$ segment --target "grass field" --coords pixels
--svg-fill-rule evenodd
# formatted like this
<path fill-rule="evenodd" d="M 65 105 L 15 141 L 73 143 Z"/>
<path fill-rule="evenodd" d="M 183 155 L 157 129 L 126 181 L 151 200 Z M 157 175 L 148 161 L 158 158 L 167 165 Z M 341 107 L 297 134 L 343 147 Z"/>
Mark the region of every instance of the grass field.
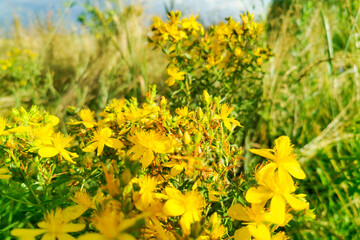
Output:
<path fill-rule="evenodd" d="M 250 148 L 272 148 L 275 139 L 283 135 L 288 136 L 294 145 L 301 166 L 307 177 L 297 183 L 298 191 L 307 195 L 307 199 L 314 214 L 314 218 L 298 214 L 282 229 L 293 239 L 360 239 L 360 165 L 359 161 L 360 151 L 360 57 L 360 3 L 356 1 L 340 1 L 290 0 L 273 2 L 264 25 L 264 29 L 258 44 L 271 47 L 273 56 L 265 60 L 256 76 L 261 76 L 252 82 L 247 80 L 239 89 L 232 89 L 234 98 L 221 95 L 217 103 L 229 102 L 235 105 L 234 117 L 244 126 L 229 134 L 228 139 L 233 147 L 241 151 L 241 157 L 249 160 L 240 168 L 252 172 L 261 159 L 249 152 Z M 32 105 L 36 105 L 61 119 L 59 128 L 64 132 L 68 131 L 66 124 L 79 110 L 88 107 L 98 115 L 115 98 L 135 98 L 141 104 L 149 99 L 148 87 L 156 83 L 158 93 L 167 97 L 171 111 L 175 112 L 177 93 L 169 90 L 165 82 L 168 78 L 167 69 L 169 62 L 166 51 L 149 47 L 150 29 L 139 6 L 109 5 L 109 9 L 100 10 L 90 5 L 80 19 L 83 27 L 74 33 L 62 26 L 62 21 L 34 22 L 25 28 L 17 20 L 7 33 L 9 37 L 0 39 L 0 107 L 0 115 L 10 117 L 12 108 L 22 106 L 27 109 Z M 22 209 L 26 204 L 8 199 L 7 180 L 0 180 L 1 191 L 0 202 L 0 239 L 12 239 L 8 233 L 14 228 L 25 227 L 35 227 L 42 213 L 28 206 L 28 211 L 37 213 L 25 215 L 26 223 L 21 225 Z M 224 224 L 230 224 L 229 231 L 234 231 L 225 210 L 222 214 Z M 3 163 L 7 162 L 4 147 L 1 154 Z M 200 100 L 205 98 L 202 91 L 197 93 Z M 248 88 L 257 88 L 256 92 L 249 93 Z M 243 196 L 236 201 L 245 204 Z M 224 200 L 221 206 L 231 203 Z M 194 70 L 193 78 L 199 73 Z M 180 235 L 174 235 L 178 239 L 182 239 Z M 198 115 L 200 110 L 194 110 Z M 240 175 L 238 171 L 234 176 Z"/>

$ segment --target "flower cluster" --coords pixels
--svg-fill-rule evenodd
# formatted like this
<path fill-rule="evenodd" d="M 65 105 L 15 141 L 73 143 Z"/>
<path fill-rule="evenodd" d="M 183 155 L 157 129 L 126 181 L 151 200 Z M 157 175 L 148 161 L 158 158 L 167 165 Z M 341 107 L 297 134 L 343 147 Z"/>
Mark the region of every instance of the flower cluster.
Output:
<path fill-rule="evenodd" d="M 149 41 L 156 47 L 160 47 L 164 53 L 168 56 L 169 62 L 167 70 L 169 77 L 166 82 L 170 87 L 176 83 L 186 87 L 189 92 L 193 91 L 191 84 L 193 82 L 200 82 L 209 88 L 209 86 L 214 86 L 216 82 L 220 82 L 224 84 L 230 78 L 233 82 L 242 78 L 241 74 L 251 68 L 255 68 L 261 65 L 264 60 L 268 59 L 271 54 L 269 48 L 259 47 L 258 42 L 259 35 L 262 33 L 263 25 L 253 21 L 253 15 L 248 13 L 241 15 L 242 23 L 237 22 L 230 17 L 227 21 L 211 27 L 205 31 L 203 26 L 197 20 L 197 16 L 192 16 L 180 19 L 182 13 L 173 11 L 168 14 L 168 21 L 163 21 L 157 17 L 153 18 L 153 23 L 151 27 L 153 33 Z M 182 83 L 185 79 L 186 84 Z"/>
<path fill-rule="evenodd" d="M 174 105 L 183 105 L 190 101 L 197 104 L 201 101 L 200 96 L 205 89 L 210 95 L 215 95 L 224 99 L 228 102 L 234 103 L 235 112 L 243 119 L 243 123 L 249 126 L 257 124 L 252 120 L 247 117 L 256 113 L 258 107 L 262 104 L 261 97 L 263 93 L 262 80 L 263 74 L 261 70 L 262 63 L 272 56 L 271 50 L 267 47 L 263 47 L 260 38 L 263 28 L 263 24 L 255 22 L 253 14 L 246 13 L 241 15 L 241 23 L 230 17 L 217 25 L 206 28 L 198 22 L 197 16 L 181 17 L 181 12 L 170 11 L 168 15 L 168 19 L 164 20 L 154 16 L 151 28 L 152 33 L 149 38 L 150 46 L 161 49 L 168 59 L 167 72 L 168 77 L 164 82 L 169 86 L 168 90 Z"/>
<path fill-rule="evenodd" d="M 275 145 L 274 149 L 250 149 L 252 153 L 259 155 L 271 160 L 272 161 L 256 170 L 255 176 L 258 186 L 250 188 L 246 193 L 246 201 L 251 204 L 251 207 L 247 207 L 240 204 L 236 204 L 230 207 L 228 211 L 229 216 L 237 220 L 243 221 L 245 226 L 235 231 L 235 239 L 249 239 L 253 238 L 258 240 L 285 239 L 286 237 L 284 232 L 277 232 L 271 239 L 271 233 L 279 227 L 286 225 L 293 217 L 290 213 L 292 210 L 297 211 L 309 209 L 309 204 L 304 200 L 305 194 L 294 194 L 296 187 L 291 176 L 300 179 L 304 179 L 305 175 L 296 159 L 290 140 L 287 136 L 282 136 L 275 140 Z"/>
<path fill-rule="evenodd" d="M 30 227 L 17 227 L 11 231 L 11 235 L 24 239 L 35 239 L 38 235 L 45 239 L 103 239 L 107 240 L 122 239 L 221 239 L 233 236 L 237 239 L 249 238 L 268 239 L 277 226 L 284 226 L 291 218 L 290 211 L 305 209 L 309 206 L 302 200 L 303 196 L 294 194 L 295 187 L 290 175 L 299 178 L 306 177 L 296 161 L 288 137 L 282 137 L 277 140 L 274 150 L 250 150 L 273 161 L 255 172 L 258 187 L 251 187 L 242 198 L 243 187 L 250 184 L 239 171 L 241 164 L 241 150 L 232 140 L 231 135 L 235 127 L 241 127 L 240 123 L 231 116 L 233 108 L 204 91 L 201 107 L 182 106 L 176 109 L 175 113 L 170 112 L 167 99 L 157 97 L 155 87 L 151 87 L 147 95 L 146 102 L 140 107 L 135 99 L 114 100 L 98 115 L 87 108 L 77 112 L 69 107 L 68 112 L 74 116 L 67 122 L 66 135 L 58 131 L 59 119 L 33 106 L 28 112 L 23 108 L 13 109 L 11 121 L 0 118 L 0 141 L 4 162 L 0 163 L 0 179 L 10 179 L 9 185 L 23 188 L 25 200 L 21 201 L 42 210 L 44 217 L 42 221 L 37 209 L 26 213 L 33 218 Z M 236 231 L 228 216 L 243 221 L 245 226 Z M 233 204 L 239 197 L 251 203 L 251 207 Z M 279 239 L 284 239 L 285 235 L 281 232 L 274 235 Z"/>
<path fill-rule="evenodd" d="M 2 78 L 2 82 L 0 86 L 4 89 L 8 90 L 12 87 L 22 87 L 28 84 L 28 82 L 31 77 L 31 69 L 33 69 L 36 61 L 37 53 L 34 52 L 28 49 L 22 50 L 23 49 L 14 48 L 7 52 L 5 58 L 0 58 L 0 77 Z"/>

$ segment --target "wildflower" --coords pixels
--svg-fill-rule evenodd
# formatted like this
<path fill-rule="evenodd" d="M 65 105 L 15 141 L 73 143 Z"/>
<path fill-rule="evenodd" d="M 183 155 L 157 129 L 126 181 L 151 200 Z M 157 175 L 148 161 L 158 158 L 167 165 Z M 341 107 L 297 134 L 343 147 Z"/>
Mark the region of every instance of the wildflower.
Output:
<path fill-rule="evenodd" d="M 80 206 L 84 207 L 84 209 L 95 208 L 95 205 L 86 191 L 84 189 L 76 193 L 75 194 L 74 198 L 72 200 Z"/>
<path fill-rule="evenodd" d="M 53 115 L 51 115 L 47 113 L 44 116 L 44 124 L 50 126 L 56 126 L 59 122 L 59 118 Z"/>
<path fill-rule="evenodd" d="M 169 67 L 168 69 L 167 67 L 167 72 L 169 76 L 170 77 L 166 80 L 166 84 L 169 86 L 171 86 L 176 82 L 174 81 L 178 80 L 180 81 L 185 79 L 185 76 L 186 72 L 179 72 L 179 68 L 177 67 Z"/>
<path fill-rule="evenodd" d="M 147 239 L 154 239 L 167 240 L 176 240 L 176 239 L 173 233 L 169 231 L 166 231 L 159 220 L 157 218 L 153 217 L 146 222 L 146 225 L 147 229 L 145 229 L 144 238 Z"/>
<path fill-rule="evenodd" d="M 38 154 L 42 157 L 52 157 L 56 155 L 60 154 L 63 158 L 71 163 L 75 163 L 72 159 L 71 157 L 75 158 L 79 156 L 76 153 L 70 152 L 65 149 L 66 147 L 70 147 L 70 142 L 71 142 L 73 138 L 69 136 L 64 136 L 61 132 L 57 133 L 53 136 L 50 139 L 52 143 L 51 145 L 42 145 L 39 149 Z"/>
<path fill-rule="evenodd" d="M 76 206 L 72 206 L 65 209 L 58 208 L 54 211 L 51 212 L 46 215 L 44 221 L 38 223 L 38 227 L 41 229 L 15 229 L 11 231 L 11 235 L 18 237 L 22 240 L 35 240 L 36 236 L 43 234 L 42 240 L 57 240 L 75 239 L 67 233 L 76 232 L 83 230 L 86 224 L 79 224 L 69 223 L 73 220 L 81 216 L 84 211 L 83 209 Z"/>
<path fill-rule="evenodd" d="M 93 118 L 95 113 L 89 109 L 82 109 L 78 114 L 82 121 L 69 122 L 68 124 L 75 125 L 79 124 L 83 124 L 86 128 L 93 128 L 96 124 L 96 123 Z"/>
<path fill-rule="evenodd" d="M 259 155 L 268 159 L 272 160 L 273 162 L 268 164 L 266 168 L 271 168 L 278 169 L 278 174 L 285 175 L 291 174 L 294 177 L 298 179 L 304 179 L 306 176 L 296 159 L 296 155 L 293 151 L 293 146 L 290 141 L 289 137 L 285 136 L 281 136 L 275 140 L 275 145 L 273 149 L 250 149 L 250 152 Z M 290 176 L 285 176 L 288 180 L 286 181 L 292 181 Z"/>
<path fill-rule="evenodd" d="M 168 196 L 169 196 L 169 200 L 164 204 L 163 211 L 166 215 L 171 216 L 181 216 L 180 223 L 182 230 L 185 235 L 190 235 L 191 225 L 194 221 L 200 221 L 201 213 L 202 209 L 204 206 L 204 200 L 200 193 L 196 191 L 191 191 L 184 194 L 179 191 L 178 189 L 174 188 L 166 188 L 165 191 Z"/>
<path fill-rule="evenodd" d="M 136 198 L 138 198 L 135 203 L 135 205 L 139 210 L 143 211 L 147 209 L 155 202 L 154 197 L 154 196 L 158 182 L 154 177 L 146 176 L 142 177 L 139 182 L 140 190 Z"/>
<path fill-rule="evenodd" d="M 184 29 L 187 29 L 191 31 L 192 30 L 198 31 L 202 29 L 202 28 L 201 24 L 196 21 L 198 17 L 199 16 L 195 16 L 195 18 L 192 14 L 189 18 L 183 18 L 182 20 L 182 24 L 181 24 Z"/>
<path fill-rule="evenodd" d="M 217 213 L 216 212 L 211 215 L 209 223 L 210 223 L 210 231 L 208 231 L 211 239 L 222 239 L 222 238 L 226 232 L 226 228 L 221 224 L 221 219 L 219 218 Z"/>
<path fill-rule="evenodd" d="M 98 213 L 92 218 L 92 222 L 97 230 L 101 233 L 87 233 L 79 237 L 78 240 L 98 239 L 105 240 L 115 240 L 113 239 L 122 240 L 136 240 L 133 236 L 127 233 L 125 231 L 135 225 L 138 220 L 142 219 L 147 215 L 139 215 L 132 218 L 126 219 L 123 213 L 113 209 L 108 206 L 106 209 Z"/>
<path fill-rule="evenodd" d="M 215 119 L 221 119 L 223 122 L 226 128 L 230 131 L 232 131 L 232 127 L 231 123 L 235 124 L 237 126 L 242 127 L 240 123 L 236 120 L 232 118 L 227 118 L 234 109 L 234 107 L 230 107 L 226 104 L 223 104 L 221 108 L 220 117 L 219 115 L 215 115 Z"/>
<path fill-rule="evenodd" d="M 99 156 L 103 151 L 105 145 L 109 147 L 117 149 L 121 149 L 123 146 L 122 142 L 120 140 L 113 138 L 111 138 L 112 132 L 110 128 L 106 127 L 104 128 L 98 129 L 94 134 L 93 138 L 90 142 L 91 144 L 86 147 L 87 148 L 81 149 L 85 152 L 91 152 L 95 151 L 96 148 L 97 150 L 97 156 Z"/>
<path fill-rule="evenodd" d="M 195 159 L 190 157 L 189 159 L 188 157 L 188 163 L 185 162 L 181 160 L 180 162 L 176 161 L 177 160 L 172 160 L 164 164 L 163 163 L 163 167 L 167 167 L 171 168 L 170 175 L 173 177 L 177 176 L 179 174 L 184 170 L 185 170 L 185 174 L 190 177 L 192 177 L 194 174 L 191 168 L 193 167 L 189 166 L 195 161 Z"/>
<path fill-rule="evenodd" d="M 256 180 L 260 186 L 250 188 L 247 192 L 245 197 L 248 202 L 258 204 L 263 203 L 271 199 L 270 208 L 270 213 L 275 224 L 283 225 L 285 221 L 286 214 L 286 210 L 285 206 L 286 202 L 289 203 L 292 208 L 297 211 L 307 209 L 308 207 L 308 203 L 298 198 L 299 196 L 293 194 L 296 188 L 293 182 L 288 182 L 285 176 L 286 175 L 276 174 L 273 173 L 274 169 L 263 167 L 263 168 L 256 172 Z M 274 168 L 277 166 L 272 166 Z"/>
<path fill-rule="evenodd" d="M 139 159 L 142 155 L 142 167 L 145 168 L 150 165 L 154 158 L 154 153 L 170 153 L 174 151 L 172 144 L 172 138 L 163 136 L 161 134 L 156 132 L 152 130 L 148 132 L 144 131 L 138 131 L 135 135 L 128 138 L 131 142 L 135 144 L 128 152 L 130 153 L 134 153 L 132 157 L 134 159 Z"/>
<path fill-rule="evenodd" d="M 189 113 L 188 108 L 189 107 L 185 106 L 181 108 L 178 108 L 175 110 L 177 114 L 181 117 L 186 117 L 188 114 Z"/>
<path fill-rule="evenodd" d="M 52 145 L 52 141 L 51 140 L 54 133 L 52 126 L 48 125 L 44 125 L 46 126 L 42 126 L 31 129 L 31 132 L 34 138 L 33 146 L 38 147 L 49 145 Z"/>
<path fill-rule="evenodd" d="M 250 240 L 251 236 L 258 240 L 270 240 L 270 232 L 268 224 L 267 225 L 268 220 L 265 212 L 263 208 L 264 204 L 252 204 L 251 207 L 245 207 L 240 204 L 235 204 L 228 209 L 228 215 L 232 218 L 245 222 L 246 222 L 247 226 L 241 228 L 235 231 L 234 236 L 235 240 Z"/>

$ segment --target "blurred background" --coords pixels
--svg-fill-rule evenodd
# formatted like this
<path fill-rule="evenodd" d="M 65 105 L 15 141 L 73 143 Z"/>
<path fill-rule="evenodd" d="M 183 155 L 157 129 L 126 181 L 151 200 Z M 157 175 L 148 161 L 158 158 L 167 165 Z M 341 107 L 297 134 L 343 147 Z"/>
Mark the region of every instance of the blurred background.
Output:
<path fill-rule="evenodd" d="M 198 13 L 200 21 L 206 26 L 217 24 L 225 18 L 231 16 L 240 21 L 239 14 L 248 11 L 254 13 L 257 20 L 265 24 L 262 42 L 273 49 L 274 56 L 263 65 L 261 106 L 257 108 L 256 124 L 245 126 L 243 131 L 257 134 L 247 134 L 244 148 L 257 147 L 271 148 L 274 139 L 282 135 L 289 135 L 296 147 L 301 163 L 308 177 L 300 183 L 301 192 L 306 192 L 316 219 L 299 219 L 291 222 L 287 230 L 293 239 L 359 239 L 360 213 L 360 140 L 360 117 L 359 113 L 360 95 L 360 31 L 359 26 L 360 2 L 351 0 L 271 0 L 217 1 L 213 0 L 189 1 L 183 0 L 165 1 L 128 1 L 122 0 L 84 1 L 39 0 L 35 1 L 21 0 L 1 0 L 0 5 L 0 115 L 8 116 L 12 107 L 37 105 L 65 119 L 67 105 L 79 109 L 87 106 L 96 111 L 101 111 L 109 99 L 134 96 L 142 100 L 149 84 L 156 83 L 161 94 L 167 90 L 165 84 L 167 59 L 160 51 L 149 48 L 147 39 L 150 31 L 151 18 L 155 15 L 165 17 L 168 10 L 181 10 L 185 16 Z M 245 151 L 245 158 L 254 157 Z"/>

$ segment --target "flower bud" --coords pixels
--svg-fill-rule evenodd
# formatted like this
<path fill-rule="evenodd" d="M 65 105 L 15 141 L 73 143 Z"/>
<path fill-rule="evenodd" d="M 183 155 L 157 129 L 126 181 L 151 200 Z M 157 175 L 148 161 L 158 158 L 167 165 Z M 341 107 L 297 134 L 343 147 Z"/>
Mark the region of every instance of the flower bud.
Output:
<path fill-rule="evenodd" d="M 211 101 L 211 98 L 209 94 L 205 89 L 203 92 L 203 96 L 202 96 L 204 101 L 205 101 L 207 105 L 209 105 Z"/>
<path fill-rule="evenodd" d="M 191 143 L 191 137 L 189 133 L 187 132 L 189 131 L 185 131 L 184 135 L 183 136 L 183 141 L 185 145 L 190 145 Z"/>

